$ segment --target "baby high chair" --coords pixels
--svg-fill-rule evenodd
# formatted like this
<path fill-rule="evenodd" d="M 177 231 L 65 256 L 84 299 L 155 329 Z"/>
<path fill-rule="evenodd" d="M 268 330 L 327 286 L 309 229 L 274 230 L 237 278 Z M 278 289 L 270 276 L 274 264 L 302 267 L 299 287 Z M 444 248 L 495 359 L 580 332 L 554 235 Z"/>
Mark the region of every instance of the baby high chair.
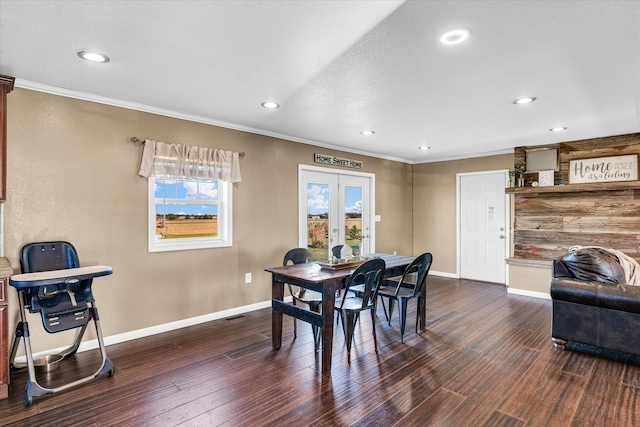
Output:
<path fill-rule="evenodd" d="M 24 401 L 27 406 L 31 404 L 34 397 L 58 392 L 89 381 L 105 373 L 111 376 L 115 373 L 113 363 L 107 358 L 100 326 L 98 313 L 91 287 L 93 278 L 112 274 L 112 268 L 108 266 L 81 267 L 75 248 L 68 242 L 57 241 L 26 244 L 22 249 L 20 258 L 22 274 L 11 276 L 9 284 L 17 289 L 20 308 L 20 321 L 17 325 L 10 356 L 11 369 L 28 368 L 29 378 L 25 388 Z M 49 333 L 55 333 L 80 327 L 71 346 L 56 355 L 51 355 L 56 363 L 75 354 L 79 347 L 90 320 L 94 321 L 102 363 L 98 370 L 92 375 L 52 388 L 43 387 L 37 381 L 27 318 L 27 309 L 32 313 L 40 313 L 44 328 Z M 19 363 L 15 361 L 20 338 L 24 340 L 26 363 Z"/>

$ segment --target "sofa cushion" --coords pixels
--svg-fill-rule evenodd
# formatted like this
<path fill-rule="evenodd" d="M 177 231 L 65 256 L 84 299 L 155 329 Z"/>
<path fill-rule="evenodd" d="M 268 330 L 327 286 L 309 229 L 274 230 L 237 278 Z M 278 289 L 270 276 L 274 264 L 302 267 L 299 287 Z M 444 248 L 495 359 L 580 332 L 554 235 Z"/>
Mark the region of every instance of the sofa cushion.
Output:
<path fill-rule="evenodd" d="M 574 252 L 570 252 L 562 257 L 561 260 L 569 273 L 577 280 L 592 281 L 621 284 L 625 284 L 625 272 L 617 257 L 611 253 L 601 248 L 583 248 Z"/>

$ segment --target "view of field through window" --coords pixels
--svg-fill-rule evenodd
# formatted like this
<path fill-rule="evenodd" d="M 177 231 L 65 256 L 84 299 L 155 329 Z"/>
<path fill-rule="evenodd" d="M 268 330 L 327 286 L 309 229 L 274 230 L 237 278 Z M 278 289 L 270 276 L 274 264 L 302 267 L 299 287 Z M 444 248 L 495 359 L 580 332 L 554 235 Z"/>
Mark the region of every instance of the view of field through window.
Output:
<path fill-rule="evenodd" d="M 219 188 L 218 182 L 156 179 L 154 192 L 156 211 L 156 235 L 161 239 L 183 238 L 218 237 L 218 218 Z"/>

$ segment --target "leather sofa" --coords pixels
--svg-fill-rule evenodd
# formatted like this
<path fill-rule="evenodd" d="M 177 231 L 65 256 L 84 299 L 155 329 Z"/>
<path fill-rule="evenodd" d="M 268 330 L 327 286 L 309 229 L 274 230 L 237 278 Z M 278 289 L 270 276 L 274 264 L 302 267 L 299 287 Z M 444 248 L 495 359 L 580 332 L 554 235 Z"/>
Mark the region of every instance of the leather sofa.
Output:
<path fill-rule="evenodd" d="M 556 347 L 563 348 L 568 341 L 634 354 L 640 355 L 640 287 L 627 284 L 625 270 L 618 257 L 602 248 L 582 248 L 553 261 L 552 279 L 550 292 L 552 300 L 552 339 Z"/>

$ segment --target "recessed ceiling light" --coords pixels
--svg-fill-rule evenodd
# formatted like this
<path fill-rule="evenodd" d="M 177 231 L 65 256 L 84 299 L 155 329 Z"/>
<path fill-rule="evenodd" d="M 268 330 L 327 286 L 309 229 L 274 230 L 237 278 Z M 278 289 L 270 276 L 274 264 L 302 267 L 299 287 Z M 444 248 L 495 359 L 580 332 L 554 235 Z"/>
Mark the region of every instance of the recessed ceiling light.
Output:
<path fill-rule="evenodd" d="M 109 57 L 103 54 L 95 52 L 87 51 L 80 51 L 76 54 L 81 58 L 92 62 L 105 63 L 110 61 Z"/>
<path fill-rule="evenodd" d="M 268 109 L 276 109 L 280 107 L 280 106 L 278 103 L 270 101 L 266 101 L 261 103 L 261 106 Z"/>
<path fill-rule="evenodd" d="M 372 135 L 376 132 L 372 130 L 364 130 L 360 132 L 361 134 L 369 136 L 370 135 Z"/>
<path fill-rule="evenodd" d="M 518 105 L 527 104 L 534 102 L 537 99 L 534 97 L 523 97 L 514 100 L 513 103 Z"/>
<path fill-rule="evenodd" d="M 567 129 L 567 127 L 555 127 L 550 129 L 549 130 L 549 131 L 554 132 L 561 132 Z"/>
<path fill-rule="evenodd" d="M 424 151 L 428 151 L 431 147 L 423 145 L 418 147 L 419 149 Z"/>
<path fill-rule="evenodd" d="M 456 44 L 460 43 L 464 41 L 468 38 L 470 34 L 469 30 L 465 29 L 456 29 L 447 32 L 443 34 L 440 38 L 441 43 L 450 45 L 452 44 Z"/>

